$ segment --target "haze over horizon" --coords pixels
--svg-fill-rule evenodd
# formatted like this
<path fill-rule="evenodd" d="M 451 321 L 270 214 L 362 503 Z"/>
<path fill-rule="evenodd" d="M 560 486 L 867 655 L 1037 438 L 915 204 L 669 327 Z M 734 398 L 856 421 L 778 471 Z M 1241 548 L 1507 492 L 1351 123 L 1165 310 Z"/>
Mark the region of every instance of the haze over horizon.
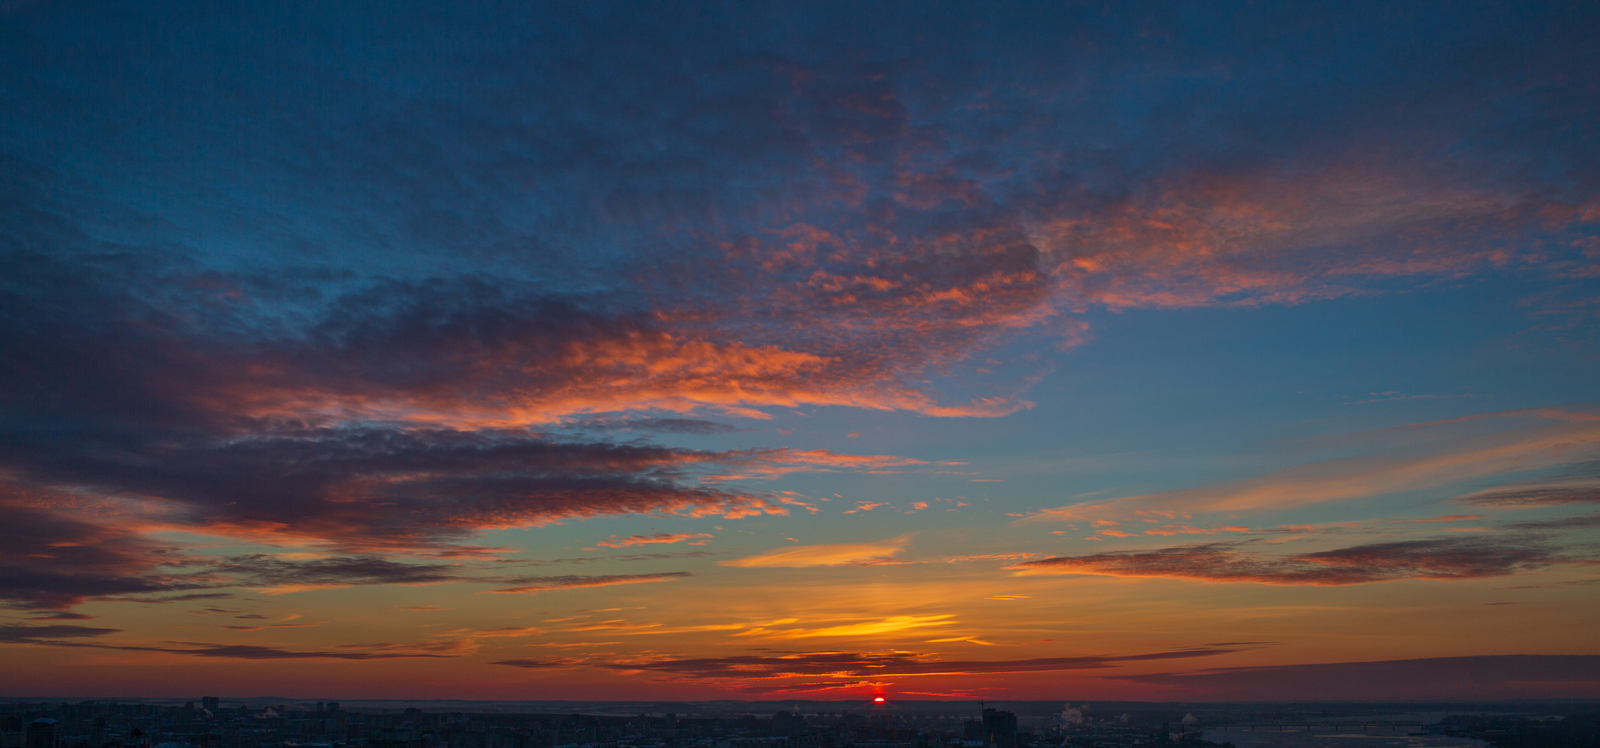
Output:
<path fill-rule="evenodd" d="M 0 681 L 0 697 L 320 694 L 351 699 L 626 700 L 808 699 L 1383 700 L 1600 699 L 1600 75 L 1600 9 L 1592 3 L 988 4 L 131 2 L 16 0 L 0 3 Z"/>

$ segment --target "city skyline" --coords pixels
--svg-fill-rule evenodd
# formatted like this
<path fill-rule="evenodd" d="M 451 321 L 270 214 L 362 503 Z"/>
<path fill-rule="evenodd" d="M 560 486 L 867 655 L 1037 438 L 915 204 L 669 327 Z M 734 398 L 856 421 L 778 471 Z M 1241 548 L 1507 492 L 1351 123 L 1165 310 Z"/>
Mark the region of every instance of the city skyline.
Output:
<path fill-rule="evenodd" d="M 324 696 L 331 699 L 646 700 L 1462 700 L 1600 698 L 1600 204 L 1600 22 L 1593 4 L 980 5 L 485 3 L 112 4 L 0 2 L 0 669 L 5 697 Z"/>

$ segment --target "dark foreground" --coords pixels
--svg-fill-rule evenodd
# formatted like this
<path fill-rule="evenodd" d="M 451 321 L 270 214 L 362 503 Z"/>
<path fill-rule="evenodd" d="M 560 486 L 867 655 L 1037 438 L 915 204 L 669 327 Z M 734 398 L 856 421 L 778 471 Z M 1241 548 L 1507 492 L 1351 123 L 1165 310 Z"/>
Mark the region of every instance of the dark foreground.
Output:
<path fill-rule="evenodd" d="M 1422 703 L 1304 702 L 1300 703 L 996 702 L 910 701 L 618 702 L 310 701 L 277 698 L 206 698 L 194 700 L 7 700 L 0 703 L 0 748 L 1214 748 L 1470 748 L 1600 748 L 1600 702 Z"/>

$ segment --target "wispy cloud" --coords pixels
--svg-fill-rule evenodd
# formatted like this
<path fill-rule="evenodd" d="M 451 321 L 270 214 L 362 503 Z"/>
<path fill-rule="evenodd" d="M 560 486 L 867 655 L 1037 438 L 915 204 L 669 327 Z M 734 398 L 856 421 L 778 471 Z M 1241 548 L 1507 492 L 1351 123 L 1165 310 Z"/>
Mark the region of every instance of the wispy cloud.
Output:
<path fill-rule="evenodd" d="M 1482 490 L 1456 498 L 1456 502 L 1472 505 L 1510 509 L 1520 509 L 1579 504 L 1600 504 L 1600 460 L 1579 462 L 1566 466 L 1556 474 Z"/>
<path fill-rule="evenodd" d="M 608 548 L 626 548 L 640 545 L 657 544 L 670 544 L 682 542 L 688 542 L 692 545 L 703 545 L 705 541 L 715 537 L 709 533 L 672 533 L 658 532 L 648 535 L 634 535 L 622 538 L 616 536 L 597 542 L 596 546 Z"/>
<path fill-rule="evenodd" d="M 1501 655 L 1356 662 L 1346 662 L 1207 669 L 1189 672 L 1104 675 L 1107 679 L 1160 686 L 1190 697 L 1237 700 L 1356 700 L 1379 699 L 1412 700 L 1425 693 L 1434 698 L 1462 699 L 1570 698 L 1573 693 L 1592 692 L 1592 684 L 1600 679 L 1600 655 Z"/>
<path fill-rule="evenodd" d="M 493 593 L 514 594 L 522 594 L 567 589 L 675 581 L 692 575 L 687 572 L 666 572 L 662 573 L 605 575 L 574 575 L 510 578 L 500 582 L 513 586 L 492 590 Z"/>
<path fill-rule="evenodd" d="M 442 646 L 420 645 L 350 645 L 342 649 L 362 651 L 297 651 L 272 647 L 248 645 L 223 645 L 185 642 L 167 642 L 168 646 L 155 646 L 106 643 L 92 640 L 121 632 L 116 629 L 61 625 L 30 626 L 0 625 L 0 643 L 44 646 L 174 654 L 210 658 L 246 660 L 288 660 L 309 659 L 376 660 L 408 658 L 436 658 L 457 656 L 459 647 L 450 643 Z"/>
<path fill-rule="evenodd" d="M 1130 516 L 1139 511 L 1260 513 L 1325 502 L 1354 500 L 1409 490 L 1438 487 L 1469 479 L 1489 477 L 1580 462 L 1591 457 L 1600 447 L 1600 421 L 1581 413 L 1558 414 L 1554 423 L 1444 439 L 1439 443 L 1314 463 L 1281 470 L 1261 477 L 1210 486 L 1134 496 L 1044 510 L 1018 521 L 1025 523 L 1051 521 L 1080 522 L 1110 516 Z"/>
<path fill-rule="evenodd" d="M 935 614 L 931 615 L 905 615 L 817 628 L 794 628 L 782 629 L 759 626 L 739 632 L 738 636 L 790 639 L 825 637 L 868 637 L 902 632 L 906 630 L 955 625 L 953 614 Z"/>
<path fill-rule="evenodd" d="M 901 651 L 883 653 L 843 652 L 819 652 L 778 655 L 757 655 L 703 658 L 642 658 L 596 664 L 601 667 L 619 670 L 637 670 L 669 674 L 682 677 L 756 681 L 804 676 L 823 676 L 831 678 L 889 678 L 946 674 L 1016 673 L 1106 669 L 1125 663 L 1206 657 L 1235 653 L 1239 648 L 1208 648 L 1146 653 L 1145 654 L 1039 658 L 1012 660 L 945 660 L 933 654 Z"/>
<path fill-rule="evenodd" d="M 1186 579 L 1207 582 L 1334 586 L 1412 579 L 1451 580 L 1476 579 L 1510 575 L 1577 560 L 1572 556 L 1539 540 L 1525 537 L 1474 537 L 1399 541 L 1282 556 L 1269 555 L 1240 542 L 1180 546 L 1149 550 L 1052 557 L 1019 563 L 1008 568 L 1023 574 L 1080 574 L 1125 577 L 1152 577 Z"/>
<path fill-rule="evenodd" d="M 720 565 L 745 568 L 797 568 L 817 566 L 858 565 L 872 565 L 890 560 L 904 549 L 911 539 L 910 534 L 875 542 L 828 544 L 778 548 L 758 555 L 722 561 Z"/>

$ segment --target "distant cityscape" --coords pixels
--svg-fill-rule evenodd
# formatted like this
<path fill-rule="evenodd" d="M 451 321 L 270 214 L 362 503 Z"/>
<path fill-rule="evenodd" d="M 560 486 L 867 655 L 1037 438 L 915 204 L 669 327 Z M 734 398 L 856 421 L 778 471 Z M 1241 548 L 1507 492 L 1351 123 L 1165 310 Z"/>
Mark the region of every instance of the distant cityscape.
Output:
<path fill-rule="evenodd" d="M 607 703 L 542 702 L 482 704 L 476 712 L 459 703 L 436 708 L 363 703 L 350 709 L 334 701 L 276 703 L 205 697 L 189 702 L 115 701 L 44 702 L 18 701 L 0 704 L 0 748 L 1145 748 L 1233 746 L 1236 739 L 1248 745 L 1318 745 L 1316 737 L 1365 740 L 1374 745 L 1491 745 L 1505 748 L 1600 746 L 1600 704 L 1186 704 L 1007 702 L 1004 708 L 969 702 L 805 702 Z M 654 711 L 666 705 L 679 712 Z"/>

